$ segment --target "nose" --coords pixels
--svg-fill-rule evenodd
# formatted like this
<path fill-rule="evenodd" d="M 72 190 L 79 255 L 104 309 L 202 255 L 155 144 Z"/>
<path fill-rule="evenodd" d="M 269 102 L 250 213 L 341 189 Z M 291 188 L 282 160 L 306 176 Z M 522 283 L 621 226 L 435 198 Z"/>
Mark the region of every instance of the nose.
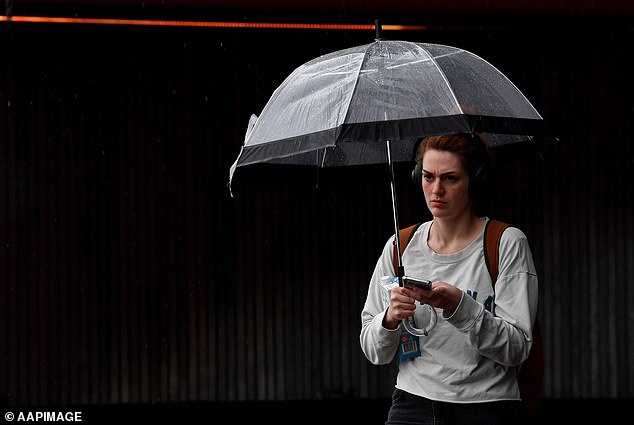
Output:
<path fill-rule="evenodd" d="M 432 193 L 435 194 L 440 194 L 442 193 L 444 189 L 443 190 L 442 182 L 440 178 L 436 178 L 432 184 Z"/>

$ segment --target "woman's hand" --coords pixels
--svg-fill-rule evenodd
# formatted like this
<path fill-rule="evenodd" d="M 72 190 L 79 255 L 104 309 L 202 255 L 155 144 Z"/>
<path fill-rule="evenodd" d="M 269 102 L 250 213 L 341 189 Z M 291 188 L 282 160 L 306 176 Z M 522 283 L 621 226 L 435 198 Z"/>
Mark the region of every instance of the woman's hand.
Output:
<path fill-rule="evenodd" d="M 414 316 L 415 300 L 412 296 L 410 289 L 403 287 L 395 287 L 390 290 L 390 303 L 383 320 L 383 326 L 388 329 L 395 329 L 403 319 Z"/>
<path fill-rule="evenodd" d="M 404 287 L 395 287 L 390 292 L 390 303 L 383 320 L 383 326 L 388 329 L 395 329 L 402 319 L 413 317 L 416 306 L 415 301 L 437 308 L 444 309 L 444 316 L 450 316 L 458 306 L 463 295 L 462 290 L 446 282 L 438 281 L 432 283 L 432 288 L 428 290 L 412 286 Z"/>
<path fill-rule="evenodd" d="M 433 307 L 443 309 L 446 317 L 452 314 L 458 306 L 463 295 L 462 290 L 446 282 L 438 281 L 432 283 L 432 288 L 427 290 L 412 286 L 403 288 L 403 296 L 413 298 L 419 301 L 423 304 L 427 304 Z"/>

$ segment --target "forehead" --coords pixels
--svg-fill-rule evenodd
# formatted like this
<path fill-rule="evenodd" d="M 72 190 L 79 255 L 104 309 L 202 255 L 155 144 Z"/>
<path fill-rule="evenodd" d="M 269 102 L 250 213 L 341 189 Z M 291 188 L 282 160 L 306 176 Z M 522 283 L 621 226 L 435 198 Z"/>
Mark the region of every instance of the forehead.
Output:
<path fill-rule="evenodd" d="M 464 168 L 463 162 L 461 156 L 452 152 L 432 149 L 425 152 L 422 163 L 423 169 L 430 172 L 438 173 L 462 171 Z"/>

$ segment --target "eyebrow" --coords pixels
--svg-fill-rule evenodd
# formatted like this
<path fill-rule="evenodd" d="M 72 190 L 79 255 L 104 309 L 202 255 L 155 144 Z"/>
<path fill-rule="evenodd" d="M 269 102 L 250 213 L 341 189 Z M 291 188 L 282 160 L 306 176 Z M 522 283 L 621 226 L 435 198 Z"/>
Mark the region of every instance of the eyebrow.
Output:
<path fill-rule="evenodd" d="M 440 174 L 440 176 L 443 176 L 455 174 L 460 174 L 460 171 L 458 170 L 452 170 Z M 423 173 L 434 175 L 434 173 L 430 171 L 423 169 Z"/>

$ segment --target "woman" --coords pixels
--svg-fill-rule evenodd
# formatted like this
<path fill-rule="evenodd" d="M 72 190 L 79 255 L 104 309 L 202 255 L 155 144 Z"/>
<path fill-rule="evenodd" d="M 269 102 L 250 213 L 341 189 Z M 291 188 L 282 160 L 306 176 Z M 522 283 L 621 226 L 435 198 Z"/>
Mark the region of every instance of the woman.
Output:
<path fill-rule="evenodd" d="M 373 273 L 362 315 L 361 347 L 368 360 L 374 364 L 388 364 L 394 359 L 404 332 L 402 321 L 415 315 L 416 300 L 435 308 L 439 317 L 437 326 L 427 335 L 420 337 L 418 350 L 413 357 L 401 358 L 387 424 L 503 424 L 518 423 L 520 403 L 516 369 L 527 357 L 532 343 L 530 337 L 537 310 L 538 282 L 528 241 L 522 231 L 514 227 L 507 228 L 501 237 L 499 273 L 494 293 L 484 258 L 482 237 L 487 217 L 476 216 L 475 208 L 482 194 L 481 187 L 490 160 L 488 148 L 477 136 L 465 135 L 429 136 L 420 143 L 416 158 L 426 204 L 434 218 L 417 228 L 401 257 L 406 275 L 432 281 L 431 290 L 409 287 L 384 288 L 381 277 L 394 275 L 392 257 L 393 237 L 387 241 Z"/>

